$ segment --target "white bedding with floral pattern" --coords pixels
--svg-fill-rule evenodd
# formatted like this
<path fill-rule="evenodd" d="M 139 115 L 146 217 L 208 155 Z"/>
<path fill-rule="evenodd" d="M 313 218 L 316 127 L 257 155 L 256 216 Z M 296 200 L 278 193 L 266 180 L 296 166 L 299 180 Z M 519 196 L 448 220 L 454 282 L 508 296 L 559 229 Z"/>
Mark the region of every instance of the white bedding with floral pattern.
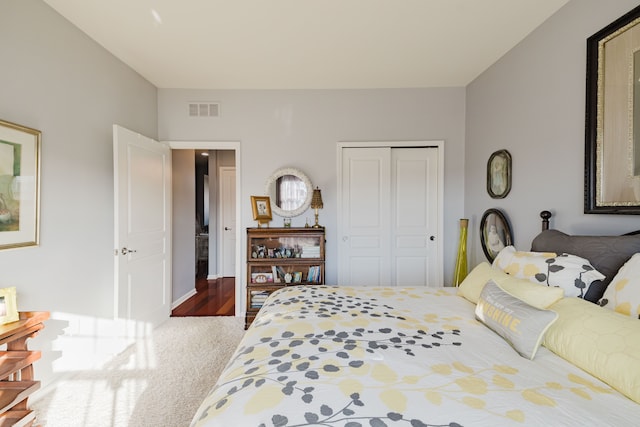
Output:
<path fill-rule="evenodd" d="M 272 294 L 249 329 L 216 385 L 201 405 L 192 422 L 192 426 L 349 426 L 634 426 L 640 424 L 640 405 L 544 348 L 540 348 L 533 361 L 521 357 L 500 337 L 475 319 L 475 305 L 456 295 L 456 288 L 389 288 L 300 286 L 284 288 Z"/>

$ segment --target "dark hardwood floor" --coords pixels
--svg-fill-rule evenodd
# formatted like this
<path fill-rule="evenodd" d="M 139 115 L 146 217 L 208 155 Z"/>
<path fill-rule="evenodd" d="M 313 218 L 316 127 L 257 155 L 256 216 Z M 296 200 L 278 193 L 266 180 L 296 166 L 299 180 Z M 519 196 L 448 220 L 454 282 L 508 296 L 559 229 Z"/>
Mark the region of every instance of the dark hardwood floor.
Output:
<path fill-rule="evenodd" d="M 197 294 L 191 297 L 173 310 L 171 316 L 174 317 L 199 316 L 235 316 L 235 278 L 231 277 L 227 277 L 213 280 L 207 280 L 206 277 L 196 277 L 196 288 Z"/>

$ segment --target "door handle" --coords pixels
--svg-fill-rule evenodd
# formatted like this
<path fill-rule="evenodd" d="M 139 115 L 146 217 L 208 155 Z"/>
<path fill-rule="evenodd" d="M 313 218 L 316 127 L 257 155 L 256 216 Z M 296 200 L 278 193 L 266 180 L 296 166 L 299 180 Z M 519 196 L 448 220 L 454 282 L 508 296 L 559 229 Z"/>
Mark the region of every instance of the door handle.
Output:
<path fill-rule="evenodd" d="M 225 226 L 224 229 L 225 231 L 229 231 L 232 229 L 230 228 Z"/>
<path fill-rule="evenodd" d="M 435 235 L 434 237 L 433 235 L 429 237 L 430 242 L 431 241 L 435 241 Z"/>
<path fill-rule="evenodd" d="M 124 247 L 121 249 L 121 253 L 122 255 L 126 255 L 130 253 L 136 253 L 137 251 L 138 250 L 131 249 Z"/>

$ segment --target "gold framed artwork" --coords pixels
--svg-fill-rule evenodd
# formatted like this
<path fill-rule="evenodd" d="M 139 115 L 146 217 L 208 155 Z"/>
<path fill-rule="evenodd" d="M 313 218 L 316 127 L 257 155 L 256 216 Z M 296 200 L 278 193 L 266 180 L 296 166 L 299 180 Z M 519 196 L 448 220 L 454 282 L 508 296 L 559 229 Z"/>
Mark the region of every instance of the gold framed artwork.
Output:
<path fill-rule="evenodd" d="M 0 289 L 0 325 L 1 325 L 19 320 L 19 314 L 17 309 L 16 292 L 16 287 L 8 287 Z"/>
<path fill-rule="evenodd" d="M 587 39 L 586 111 L 585 134 L 585 193 L 584 212 L 590 214 L 640 214 L 640 52 L 637 48 L 640 44 L 640 6 L 631 11 L 610 24 Z"/>
<path fill-rule="evenodd" d="M 0 249 L 5 249 L 38 245 L 39 241 L 39 201 L 41 132 L 24 126 L 0 120 Z"/>
<path fill-rule="evenodd" d="M 251 202 L 253 215 L 253 219 L 258 222 L 259 228 L 263 224 L 268 224 L 272 219 L 272 214 L 270 200 L 270 196 L 251 196 Z"/>

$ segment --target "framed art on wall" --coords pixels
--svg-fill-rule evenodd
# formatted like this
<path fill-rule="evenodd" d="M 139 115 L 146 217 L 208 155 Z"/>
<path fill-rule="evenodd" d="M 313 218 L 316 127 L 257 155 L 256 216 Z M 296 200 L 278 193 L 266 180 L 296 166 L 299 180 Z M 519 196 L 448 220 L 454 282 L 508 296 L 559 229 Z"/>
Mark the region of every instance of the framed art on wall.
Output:
<path fill-rule="evenodd" d="M 503 212 L 498 209 L 487 209 L 482 217 L 480 224 L 480 238 L 483 251 L 488 260 L 492 262 L 500 251 L 507 246 L 513 245 L 512 231 L 509 223 Z"/>
<path fill-rule="evenodd" d="M 512 162 L 510 153 L 506 150 L 500 150 L 492 153 L 487 163 L 487 191 L 492 198 L 500 199 L 507 196 L 511 189 L 511 174 Z"/>
<path fill-rule="evenodd" d="M 640 52 L 637 48 L 640 43 L 640 5 L 587 39 L 586 115 L 585 130 L 585 179 L 584 212 L 590 214 L 640 214 Z"/>
<path fill-rule="evenodd" d="M 41 132 L 24 126 L 0 120 L 0 249 L 5 249 L 38 245 L 39 241 L 39 200 Z"/>

